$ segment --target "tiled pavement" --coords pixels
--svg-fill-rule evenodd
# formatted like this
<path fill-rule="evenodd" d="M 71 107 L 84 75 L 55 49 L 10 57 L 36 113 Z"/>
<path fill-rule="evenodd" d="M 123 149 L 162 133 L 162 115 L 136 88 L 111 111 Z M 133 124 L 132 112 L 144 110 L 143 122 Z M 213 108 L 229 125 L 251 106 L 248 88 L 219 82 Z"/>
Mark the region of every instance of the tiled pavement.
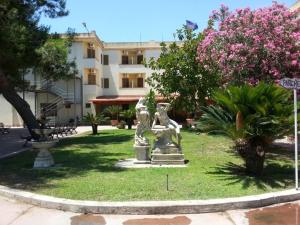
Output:
<path fill-rule="evenodd" d="M 232 225 L 234 224 L 227 213 L 195 214 L 189 215 L 163 215 L 165 216 L 155 215 L 102 215 L 90 214 L 86 215 L 49 209 L 40 208 L 30 205 L 22 203 L 2 197 L 0 197 L 0 225 L 120 225 L 174 225 L 205 225 L 209 224 L 211 225 L 215 224 L 220 225 Z"/>
<path fill-rule="evenodd" d="M 300 216 L 299 201 L 292 203 L 281 204 L 276 206 L 267 207 L 258 209 L 244 210 L 233 210 L 224 212 L 216 213 L 169 215 L 111 215 L 89 214 L 81 214 L 61 211 L 57 210 L 41 208 L 27 204 L 26 204 L 0 196 L 0 225 L 300 225 Z"/>

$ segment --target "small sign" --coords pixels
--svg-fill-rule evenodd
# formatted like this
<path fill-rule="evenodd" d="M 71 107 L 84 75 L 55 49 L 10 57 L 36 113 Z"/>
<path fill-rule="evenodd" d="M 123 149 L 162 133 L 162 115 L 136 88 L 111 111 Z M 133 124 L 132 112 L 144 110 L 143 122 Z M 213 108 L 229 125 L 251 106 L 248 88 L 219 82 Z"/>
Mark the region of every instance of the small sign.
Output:
<path fill-rule="evenodd" d="M 300 79 L 294 78 L 293 79 L 289 78 L 285 78 L 280 80 L 280 85 L 288 89 L 300 89 Z"/>

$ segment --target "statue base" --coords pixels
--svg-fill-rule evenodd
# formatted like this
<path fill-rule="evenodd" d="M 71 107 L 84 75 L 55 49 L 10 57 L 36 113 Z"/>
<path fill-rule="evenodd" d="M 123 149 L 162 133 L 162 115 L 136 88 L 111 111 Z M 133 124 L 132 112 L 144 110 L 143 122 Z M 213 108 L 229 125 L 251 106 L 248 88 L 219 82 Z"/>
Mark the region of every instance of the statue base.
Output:
<path fill-rule="evenodd" d="M 144 146 L 140 146 L 134 145 L 134 149 L 136 154 L 136 161 L 135 159 L 134 164 L 148 164 L 150 163 L 149 152 L 150 146 L 148 145 Z"/>
<path fill-rule="evenodd" d="M 184 154 L 180 153 L 165 154 L 157 153 L 152 153 L 151 158 L 151 164 L 156 165 L 184 165 L 185 163 L 184 158 Z"/>

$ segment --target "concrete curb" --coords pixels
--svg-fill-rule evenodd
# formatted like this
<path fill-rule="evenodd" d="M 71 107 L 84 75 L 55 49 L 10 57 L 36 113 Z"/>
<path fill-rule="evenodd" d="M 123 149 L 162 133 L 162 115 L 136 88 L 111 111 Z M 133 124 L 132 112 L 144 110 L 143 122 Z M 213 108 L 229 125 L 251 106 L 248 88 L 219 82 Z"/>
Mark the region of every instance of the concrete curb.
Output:
<path fill-rule="evenodd" d="M 168 201 L 141 201 L 119 202 L 106 202 L 88 201 L 72 200 L 36 194 L 24 191 L 9 188 L 4 186 L 0 186 L 0 195 L 37 206 L 45 208 L 54 209 L 79 213 L 89 213 L 112 214 L 128 214 L 139 215 L 162 214 L 190 214 L 214 212 L 219 212 L 229 210 L 261 207 L 270 205 L 280 203 L 298 200 L 300 199 L 300 192 L 295 190 L 289 190 L 252 196 L 219 199 L 203 200 L 190 200 Z"/>
<path fill-rule="evenodd" d="M 22 150 L 13 152 L 0 156 L 0 159 L 9 158 L 19 154 L 23 152 L 28 151 L 32 149 L 32 147 L 27 147 L 23 149 Z"/>

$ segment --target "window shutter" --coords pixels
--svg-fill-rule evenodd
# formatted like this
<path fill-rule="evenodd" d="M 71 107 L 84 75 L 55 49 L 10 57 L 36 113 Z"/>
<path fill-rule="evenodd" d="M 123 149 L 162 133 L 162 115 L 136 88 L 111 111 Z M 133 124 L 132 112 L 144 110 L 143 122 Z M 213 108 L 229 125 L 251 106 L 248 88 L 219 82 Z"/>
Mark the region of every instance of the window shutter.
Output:
<path fill-rule="evenodd" d="M 127 78 L 122 78 L 122 88 L 129 88 L 129 79 Z"/>
<path fill-rule="evenodd" d="M 122 64 L 128 64 L 129 63 L 128 56 L 126 55 L 122 55 Z"/>
<path fill-rule="evenodd" d="M 143 55 L 137 55 L 137 64 L 142 64 L 143 62 Z"/>
<path fill-rule="evenodd" d="M 137 81 L 137 85 L 139 88 L 143 88 L 144 86 L 144 81 L 143 80 L 145 79 L 141 78 L 138 78 Z"/>

